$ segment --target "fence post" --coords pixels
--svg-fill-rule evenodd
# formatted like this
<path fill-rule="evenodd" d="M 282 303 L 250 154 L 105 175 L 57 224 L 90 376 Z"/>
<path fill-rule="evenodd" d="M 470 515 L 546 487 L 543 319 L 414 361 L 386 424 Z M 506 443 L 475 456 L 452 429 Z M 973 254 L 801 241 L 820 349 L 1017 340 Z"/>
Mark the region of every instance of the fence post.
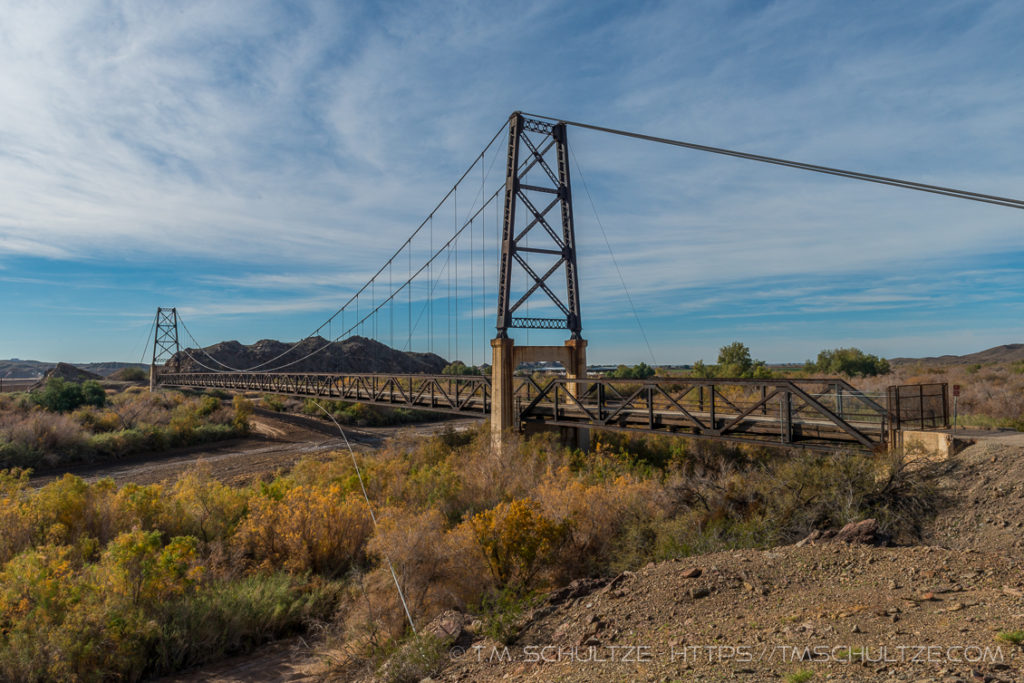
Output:
<path fill-rule="evenodd" d="M 791 391 L 784 391 L 780 401 L 780 411 L 781 441 L 784 443 L 792 443 L 792 424 L 791 401 Z"/>
<path fill-rule="evenodd" d="M 924 384 L 919 385 L 919 411 L 920 427 L 923 431 L 925 428 L 925 421 L 924 398 Z"/>

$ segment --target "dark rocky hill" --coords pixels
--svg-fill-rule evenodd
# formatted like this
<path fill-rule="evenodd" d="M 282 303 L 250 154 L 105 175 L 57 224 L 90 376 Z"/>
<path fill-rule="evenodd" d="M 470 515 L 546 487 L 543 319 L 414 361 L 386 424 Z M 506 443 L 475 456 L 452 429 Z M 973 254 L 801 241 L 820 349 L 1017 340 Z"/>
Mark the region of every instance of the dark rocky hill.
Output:
<path fill-rule="evenodd" d="M 339 373 L 362 372 L 413 373 L 438 374 L 449 363 L 437 354 L 403 352 L 371 339 L 355 336 L 339 342 L 330 342 L 318 336 L 301 341 L 292 349 L 292 344 L 273 340 L 262 340 L 250 345 L 244 345 L 236 341 L 221 342 L 202 349 L 187 349 L 174 356 L 167 364 L 171 366 L 178 362 L 182 371 L 207 371 L 211 369 L 222 371 L 230 368 L 242 370 L 289 372 L 328 372 Z"/>

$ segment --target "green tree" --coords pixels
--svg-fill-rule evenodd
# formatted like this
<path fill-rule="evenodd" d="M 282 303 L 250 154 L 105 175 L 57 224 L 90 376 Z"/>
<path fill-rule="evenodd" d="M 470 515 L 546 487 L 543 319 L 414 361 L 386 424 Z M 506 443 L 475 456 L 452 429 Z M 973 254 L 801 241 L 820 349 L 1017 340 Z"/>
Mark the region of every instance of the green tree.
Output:
<path fill-rule="evenodd" d="M 841 374 L 849 376 L 874 376 L 888 374 L 891 370 L 889 362 L 872 354 L 867 354 L 855 347 L 848 348 L 826 349 L 819 352 L 816 363 L 808 361 L 806 365 L 807 369 L 818 373 L 835 374 Z"/>
<path fill-rule="evenodd" d="M 691 371 L 691 376 L 701 378 L 712 378 L 716 377 L 729 378 L 750 378 L 765 379 L 773 376 L 764 361 L 753 359 L 747 346 L 737 341 L 720 348 L 717 365 L 706 365 L 701 359 L 695 362 Z"/>
<path fill-rule="evenodd" d="M 478 375 L 483 374 L 478 366 L 467 366 L 461 361 L 457 360 L 443 368 L 442 374 L 449 375 L 455 375 L 459 376 L 464 375 Z"/>
<path fill-rule="evenodd" d="M 742 377 L 747 375 L 752 369 L 754 362 L 751 357 L 749 348 L 741 342 L 737 341 L 720 348 L 718 358 L 718 363 L 720 370 L 719 375 L 726 376 Z"/>
<path fill-rule="evenodd" d="M 619 365 L 616 370 L 610 373 L 610 377 L 616 379 L 646 379 L 655 375 L 655 369 L 643 362 L 631 367 L 625 365 Z"/>

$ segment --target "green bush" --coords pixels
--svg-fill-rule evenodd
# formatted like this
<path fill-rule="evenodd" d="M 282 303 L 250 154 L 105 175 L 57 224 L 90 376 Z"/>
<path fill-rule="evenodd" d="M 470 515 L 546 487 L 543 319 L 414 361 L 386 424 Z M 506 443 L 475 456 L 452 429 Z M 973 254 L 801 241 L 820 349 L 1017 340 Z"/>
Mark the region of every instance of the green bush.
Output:
<path fill-rule="evenodd" d="M 272 394 L 266 394 L 260 399 L 262 405 L 275 412 L 284 412 L 285 406 L 283 399 L 279 396 Z"/>
<path fill-rule="evenodd" d="M 129 381 L 131 382 L 144 381 L 148 380 L 148 372 L 142 368 L 134 367 L 125 367 L 116 372 L 111 378 L 112 379 L 116 378 L 121 381 Z"/>
<path fill-rule="evenodd" d="M 81 384 L 70 382 L 58 377 L 48 379 L 44 388 L 39 391 L 32 392 L 32 398 L 35 403 L 52 412 L 70 412 L 83 405 L 102 407 L 106 402 L 106 393 L 102 386 L 96 380 L 87 380 Z"/>

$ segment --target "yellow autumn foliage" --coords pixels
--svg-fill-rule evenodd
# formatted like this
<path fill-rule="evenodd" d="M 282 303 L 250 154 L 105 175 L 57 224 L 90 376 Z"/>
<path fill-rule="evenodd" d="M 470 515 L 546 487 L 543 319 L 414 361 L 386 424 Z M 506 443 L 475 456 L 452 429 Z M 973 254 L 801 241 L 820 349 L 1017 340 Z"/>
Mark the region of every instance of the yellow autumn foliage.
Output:
<path fill-rule="evenodd" d="M 255 563 L 266 568 L 279 568 L 294 572 L 310 571 L 329 576 L 341 575 L 363 559 L 367 542 L 372 532 L 372 524 L 368 509 L 363 499 L 355 494 L 346 494 L 340 483 L 324 486 L 296 486 L 288 490 L 281 499 L 257 496 L 250 499 L 248 514 L 235 534 L 235 541 Z"/>
<path fill-rule="evenodd" d="M 522 589 L 529 586 L 542 566 L 551 559 L 565 536 L 566 525 L 555 521 L 544 514 L 539 504 L 535 500 L 518 498 L 479 513 L 465 522 L 475 539 L 498 588 L 513 588 Z"/>

